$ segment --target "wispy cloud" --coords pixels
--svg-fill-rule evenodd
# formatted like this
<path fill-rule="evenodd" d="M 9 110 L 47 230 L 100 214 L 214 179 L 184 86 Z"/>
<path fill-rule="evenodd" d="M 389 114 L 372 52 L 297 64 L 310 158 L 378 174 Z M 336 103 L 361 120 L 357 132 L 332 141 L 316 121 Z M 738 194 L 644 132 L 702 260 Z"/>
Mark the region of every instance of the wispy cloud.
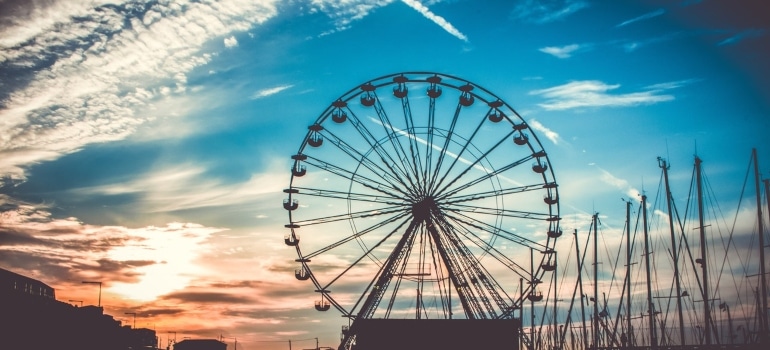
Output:
<path fill-rule="evenodd" d="M 532 129 L 541 133 L 552 142 L 556 145 L 559 143 L 560 137 L 558 133 L 546 127 L 541 123 L 534 119 L 530 119 L 527 123 Z"/>
<path fill-rule="evenodd" d="M 0 198 L 4 208 L 0 225 L 0 241 L 4 243 L 0 249 L 0 264 L 41 275 L 36 277 L 55 284 L 86 280 L 97 276 L 107 282 L 106 288 L 125 297 L 140 299 L 151 299 L 158 295 L 182 288 L 189 282 L 193 273 L 200 272 L 196 262 L 208 236 L 225 229 L 207 227 L 191 223 L 170 223 L 162 227 L 153 226 L 136 228 L 117 226 L 104 226 L 84 224 L 74 218 L 58 219 L 52 217 L 45 206 L 16 203 Z"/>
<path fill-rule="evenodd" d="M 234 36 L 230 36 L 230 37 L 224 39 L 224 43 L 225 47 L 230 48 L 238 46 L 238 42 L 236 38 Z"/>
<path fill-rule="evenodd" d="M 575 52 L 581 48 L 581 46 L 577 44 L 565 45 L 567 46 L 557 47 L 550 46 L 548 47 L 540 48 L 539 51 L 549 54 L 558 58 L 564 59 L 571 57 L 572 53 Z"/>
<path fill-rule="evenodd" d="M 160 213 L 209 207 L 236 206 L 262 200 L 261 195 L 279 193 L 285 185 L 285 165 L 281 159 L 274 159 L 264 172 L 255 175 L 244 183 L 227 184 L 223 180 L 206 176 L 206 165 L 186 163 L 168 166 L 158 170 L 124 182 L 76 189 L 71 191 L 73 195 L 100 195 L 111 196 L 131 194 L 137 197 L 139 205 L 145 213 Z M 196 188 L 196 191 L 190 191 L 189 188 Z"/>
<path fill-rule="evenodd" d="M 279 86 L 273 87 L 260 90 L 256 92 L 252 95 L 251 99 L 258 99 L 270 96 L 281 92 L 294 86 L 295 85 L 281 85 Z"/>
<path fill-rule="evenodd" d="M 311 13 L 321 12 L 330 17 L 333 21 L 334 28 L 323 32 L 317 35 L 321 37 L 345 30 L 351 28 L 353 22 L 363 19 L 376 9 L 380 7 L 387 6 L 397 0 L 372 0 L 350 1 L 328 0 L 314 0 L 309 3 Z"/>
<path fill-rule="evenodd" d="M 617 27 L 621 27 L 637 22 L 650 19 L 656 17 L 660 16 L 666 13 L 667 12 L 663 9 L 658 9 L 658 10 L 644 14 L 640 16 L 627 20 L 615 26 Z"/>
<path fill-rule="evenodd" d="M 645 91 L 620 94 L 612 94 L 608 92 L 620 88 L 619 84 L 610 85 L 600 81 L 592 80 L 587 81 L 575 81 L 550 88 L 532 91 L 528 94 L 543 96 L 548 100 L 544 103 L 538 105 L 547 110 L 564 110 L 576 108 L 593 107 L 612 107 L 631 106 L 649 104 L 673 100 L 675 96 L 668 94 L 663 94 L 665 85 L 660 84 L 653 86 L 658 88 L 649 88 Z M 671 85 L 666 88 L 671 88 L 675 85 Z"/>
<path fill-rule="evenodd" d="M 608 171 L 601 168 L 597 168 L 601 171 L 600 180 L 603 182 L 611 186 L 623 191 L 631 200 L 641 201 L 641 191 L 630 185 L 628 181 L 624 179 L 619 178 L 615 176 Z"/>
<path fill-rule="evenodd" d="M 588 2 L 580 0 L 551 0 L 547 1 L 533 0 L 523 0 L 518 2 L 511 14 L 512 18 L 525 22 L 539 24 L 543 24 L 561 20 L 574 13 L 589 6 Z"/>
<path fill-rule="evenodd" d="M 401 1 L 417 11 L 425 17 L 433 22 L 439 26 L 450 34 L 463 41 L 468 42 L 467 36 L 462 33 L 444 18 L 433 13 L 425 6 L 417 0 L 403 0 Z"/>
<path fill-rule="evenodd" d="M 124 139 L 148 121 L 168 116 L 153 107 L 158 102 L 188 94 L 187 74 L 210 61 L 215 53 L 205 51 L 206 43 L 236 31 L 244 31 L 277 15 L 276 0 L 259 1 L 227 0 L 216 3 L 194 3 L 181 7 L 174 3 L 155 3 L 150 6 L 120 3 L 101 6 L 99 1 L 74 1 L 29 2 L 18 19 L 3 18 L 4 27 L 0 29 L 0 62 L 6 74 L 18 77 L 13 85 L 4 85 L 0 92 L 3 105 L 0 111 L 0 175 L 18 179 L 25 179 L 24 169 L 29 165 L 51 160 L 76 151 L 89 144 Z"/>
<path fill-rule="evenodd" d="M 753 30 L 747 30 L 740 32 L 725 39 L 717 43 L 717 46 L 722 46 L 735 44 L 745 39 L 759 37 L 767 34 L 767 30 L 761 30 L 755 29 Z"/>
<path fill-rule="evenodd" d="M 614 42 L 614 44 L 619 44 L 627 53 L 633 52 L 647 46 L 655 44 L 672 40 L 680 36 L 682 33 L 673 32 L 675 33 L 670 33 L 656 37 L 654 37 L 638 40 L 625 40 Z"/>

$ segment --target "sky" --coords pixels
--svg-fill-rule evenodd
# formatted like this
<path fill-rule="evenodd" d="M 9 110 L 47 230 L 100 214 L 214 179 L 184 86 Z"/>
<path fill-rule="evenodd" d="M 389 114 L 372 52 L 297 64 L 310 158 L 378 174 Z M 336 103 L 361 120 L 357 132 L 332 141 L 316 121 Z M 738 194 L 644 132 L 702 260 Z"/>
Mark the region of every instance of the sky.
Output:
<path fill-rule="evenodd" d="M 608 231 L 619 232 L 625 223 L 625 199 L 638 204 L 642 192 L 654 198 L 660 183 L 659 156 L 667 160 L 675 200 L 685 205 L 695 154 L 700 157 L 722 211 L 730 218 L 740 212 L 750 231 L 752 201 L 740 202 L 756 193 L 744 184 L 754 147 L 762 178 L 770 178 L 770 143 L 765 139 L 770 128 L 770 6 L 761 0 L 601 1 L 344 0 L 228 0 L 216 1 L 0 0 L 0 267 L 41 280 L 55 288 L 58 300 L 97 304 L 98 287 L 81 281 L 102 281 L 101 302 L 107 313 L 128 324 L 127 312 L 137 312 L 136 326 L 156 329 L 164 346 L 169 337 L 223 337 L 244 349 L 286 349 L 290 340 L 295 347 L 338 346 L 340 327 L 347 322 L 336 311 L 318 312 L 312 307 L 317 295 L 310 284 L 294 279 L 296 252 L 283 243 L 288 215 L 281 204 L 290 182 L 292 159 L 314 121 L 340 96 L 364 83 L 385 75 L 403 72 L 434 72 L 459 77 L 494 93 L 517 111 L 544 146 L 559 187 L 561 226 L 565 232 L 588 230 L 591 214 L 599 212 Z M 557 248 L 571 250 L 567 234 Z"/>

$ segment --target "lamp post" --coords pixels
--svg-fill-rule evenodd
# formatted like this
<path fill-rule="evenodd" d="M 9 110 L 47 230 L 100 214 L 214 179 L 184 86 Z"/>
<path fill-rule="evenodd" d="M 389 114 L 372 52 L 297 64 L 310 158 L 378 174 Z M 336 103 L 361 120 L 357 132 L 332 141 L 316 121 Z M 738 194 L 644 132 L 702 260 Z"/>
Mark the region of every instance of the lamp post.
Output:
<path fill-rule="evenodd" d="M 99 291 L 98 306 L 101 307 L 101 292 L 102 282 L 100 281 L 82 281 L 83 284 L 98 284 L 99 286 Z"/>
<path fill-rule="evenodd" d="M 132 329 L 135 329 L 136 313 L 134 312 L 127 312 L 124 314 L 129 315 L 133 315 L 133 324 Z"/>
<path fill-rule="evenodd" d="M 69 302 L 79 302 L 81 307 L 82 307 L 83 303 L 83 301 L 79 300 L 69 300 Z"/>

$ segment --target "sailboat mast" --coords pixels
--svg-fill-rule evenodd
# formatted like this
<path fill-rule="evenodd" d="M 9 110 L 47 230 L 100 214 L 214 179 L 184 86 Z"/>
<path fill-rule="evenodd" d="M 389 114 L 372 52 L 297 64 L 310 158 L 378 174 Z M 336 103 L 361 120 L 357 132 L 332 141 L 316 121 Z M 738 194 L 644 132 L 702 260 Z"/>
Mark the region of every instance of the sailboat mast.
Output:
<path fill-rule="evenodd" d="M 575 229 L 574 232 L 575 239 L 576 257 L 578 265 L 578 283 L 581 301 L 581 308 L 582 328 L 581 337 L 583 340 L 583 349 L 587 349 L 588 347 L 586 343 L 588 339 L 586 332 L 586 323 L 584 305 L 585 305 L 584 300 L 585 295 L 583 290 L 582 277 L 582 271 L 583 267 L 579 247 L 579 243 L 577 233 L 577 229 Z"/>
<path fill-rule="evenodd" d="M 643 228 L 645 244 L 645 253 L 646 275 L 647 298 L 648 306 L 649 327 L 650 339 L 650 347 L 654 349 L 657 348 L 657 335 L 654 317 L 654 307 L 651 288 L 650 267 L 650 259 L 651 253 L 649 247 L 649 242 L 647 220 L 647 212 L 646 207 L 647 203 L 647 199 L 646 195 L 642 195 L 642 200 L 641 204 L 643 213 Z"/>
<path fill-rule="evenodd" d="M 767 286 L 765 272 L 765 258 L 764 254 L 765 250 L 764 233 L 762 212 L 760 188 L 759 181 L 759 168 L 757 158 L 757 153 L 756 149 L 752 149 L 752 155 L 754 166 L 755 180 L 756 190 L 757 210 L 760 257 L 760 278 L 761 302 L 760 325 L 760 343 L 765 344 L 767 343 L 768 332 L 767 323 Z"/>
<path fill-rule="evenodd" d="M 598 300 L 598 240 L 597 235 L 598 217 L 598 213 L 595 213 L 593 217 L 593 224 L 594 232 L 593 241 L 594 245 L 593 258 L 594 262 L 593 266 L 594 290 L 594 296 L 593 300 L 594 304 L 594 311 L 592 317 L 593 323 L 593 348 L 598 350 L 599 330 L 599 323 Z"/>
<path fill-rule="evenodd" d="M 670 189 L 668 174 L 668 170 L 670 167 L 665 160 L 659 157 L 659 165 L 663 170 L 667 202 L 671 239 L 672 255 L 674 266 L 674 275 L 676 291 L 676 298 L 678 313 L 680 340 L 680 345 L 685 346 L 685 338 L 683 317 L 681 297 L 682 292 L 679 274 L 678 251 L 674 226 L 674 220 L 672 210 L 672 195 Z"/>
<path fill-rule="evenodd" d="M 705 229 L 703 219 L 702 179 L 701 172 L 701 159 L 696 156 L 695 159 L 696 175 L 697 191 L 698 203 L 699 223 L 700 239 L 701 257 L 700 261 L 702 268 L 703 285 L 702 294 L 704 309 L 704 318 L 705 324 L 704 331 L 704 335 L 707 345 L 711 345 L 711 333 L 710 310 L 710 302 L 708 292 L 707 256 L 706 247 Z"/>
<path fill-rule="evenodd" d="M 626 272 L 626 298 L 627 338 L 627 346 L 633 346 L 633 332 L 631 322 L 631 285 L 630 281 L 631 267 L 631 223 L 630 219 L 631 201 L 626 201 L 626 221 L 627 225 L 626 248 L 627 253 L 626 260 L 627 271 Z"/>

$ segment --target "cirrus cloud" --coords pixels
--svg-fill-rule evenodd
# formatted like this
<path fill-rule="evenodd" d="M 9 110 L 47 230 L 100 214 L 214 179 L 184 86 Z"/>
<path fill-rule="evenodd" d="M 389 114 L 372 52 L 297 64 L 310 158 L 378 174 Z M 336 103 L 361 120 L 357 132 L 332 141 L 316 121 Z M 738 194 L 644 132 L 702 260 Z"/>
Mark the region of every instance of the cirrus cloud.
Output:
<path fill-rule="evenodd" d="M 612 94 L 611 91 L 620 88 L 620 84 L 611 85 L 597 80 L 587 80 L 585 81 L 574 81 L 561 85 L 549 88 L 531 91 L 530 95 L 543 96 L 547 101 L 538 105 L 546 110 L 564 110 L 577 108 L 598 107 L 623 107 L 650 104 L 674 100 L 674 95 L 662 93 L 674 85 L 656 84 L 643 91 L 618 94 Z"/>

